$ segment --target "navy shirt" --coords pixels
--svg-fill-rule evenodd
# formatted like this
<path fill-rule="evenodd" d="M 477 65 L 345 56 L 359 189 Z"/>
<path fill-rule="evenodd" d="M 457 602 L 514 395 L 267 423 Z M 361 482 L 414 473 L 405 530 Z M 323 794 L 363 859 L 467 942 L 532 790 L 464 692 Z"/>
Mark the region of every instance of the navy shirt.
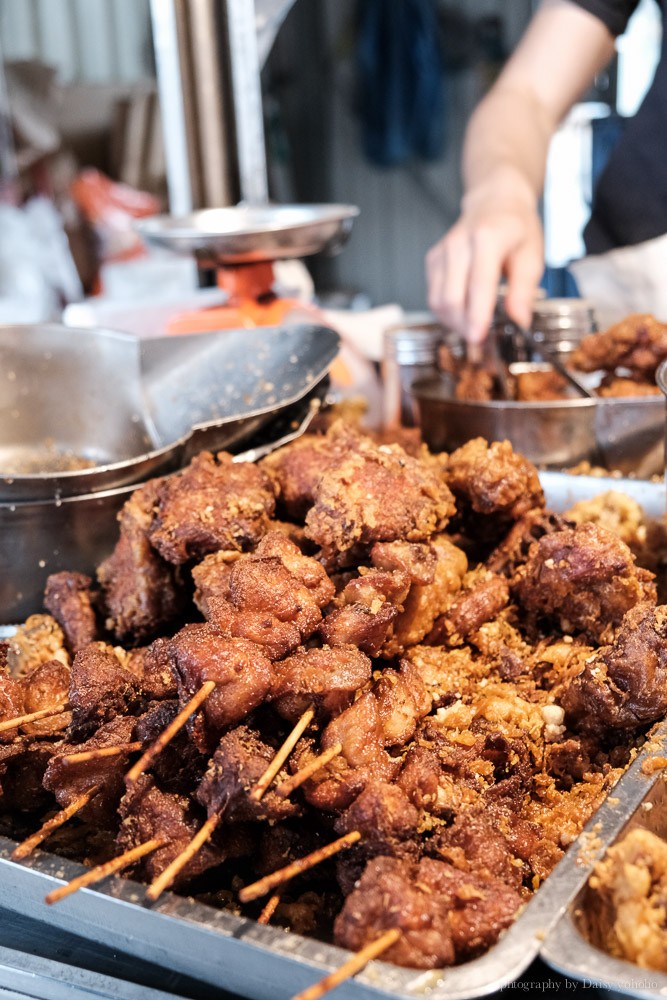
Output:
<path fill-rule="evenodd" d="M 663 34 L 660 60 L 652 83 L 636 115 L 628 121 L 597 182 L 593 198 L 591 218 L 583 232 L 587 253 L 600 253 L 616 247 L 636 244 L 667 233 L 667 58 L 664 50 L 667 40 Z M 640 0 L 570 0 L 600 19 L 615 36 L 622 33 Z M 664 18 L 666 0 L 658 0 Z"/>

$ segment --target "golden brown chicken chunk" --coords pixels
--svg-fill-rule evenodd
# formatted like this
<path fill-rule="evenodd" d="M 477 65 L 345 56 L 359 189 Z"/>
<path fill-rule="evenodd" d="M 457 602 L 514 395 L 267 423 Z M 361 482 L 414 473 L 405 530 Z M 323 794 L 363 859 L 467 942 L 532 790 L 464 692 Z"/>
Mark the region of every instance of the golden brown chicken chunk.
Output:
<path fill-rule="evenodd" d="M 511 583 L 512 593 L 529 617 L 554 620 L 564 633 L 580 633 L 597 642 L 608 642 L 627 610 L 642 602 L 656 602 L 656 593 L 652 574 L 638 567 L 628 546 L 607 530 L 591 523 L 545 535 L 531 547 L 527 562 L 518 569 Z"/>
<path fill-rule="evenodd" d="M 454 512 L 453 499 L 435 464 L 408 456 L 398 445 L 376 445 L 367 438 L 358 438 L 350 443 L 354 449 L 324 472 L 315 487 L 315 503 L 306 517 L 306 535 L 321 548 L 325 559 L 344 564 L 354 558 L 354 554 L 379 542 L 403 541 L 422 542 L 443 529 Z"/>
<path fill-rule="evenodd" d="M 600 370 L 612 371 L 617 368 L 627 369 L 639 378 L 650 379 L 661 361 L 667 358 L 667 324 L 659 322 L 652 314 L 634 314 L 626 317 L 603 332 L 591 334 L 584 338 L 571 358 L 572 364 L 580 370 L 590 372 Z"/>
<path fill-rule="evenodd" d="M 268 476 L 257 466 L 250 463 L 235 463 L 229 454 L 222 452 L 214 457 L 210 452 L 201 452 L 183 472 L 163 480 L 157 493 L 154 517 L 149 528 L 150 543 L 166 561 L 176 565 L 203 558 L 207 554 L 221 549 L 244 551 L 252 548 L 266 532 L 275 508 L 274 488 Z"/>
<path fill-rule="evenodd" d="M 479 436 L 467 442 L 449 456 L 446 474 L 446 480 L 456 499 L 476 513 L 515 520 L 534 509 L 544 507 L 544 496 L 536 468 L 531 462 L 513 450 L 509 441 L 494 442 L 490 445 Z"/>

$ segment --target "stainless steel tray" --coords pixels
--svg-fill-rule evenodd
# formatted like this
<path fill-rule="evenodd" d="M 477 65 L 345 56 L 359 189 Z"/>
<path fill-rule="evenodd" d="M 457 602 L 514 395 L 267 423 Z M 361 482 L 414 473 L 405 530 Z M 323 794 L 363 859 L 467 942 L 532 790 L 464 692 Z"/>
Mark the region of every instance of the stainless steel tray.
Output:
<path fill-rule="evenodd" d="M 588 937 L 583 916 L 586 891 L 585 885 L 572 899 L 541 950 L 541 957 L 555 970 L 571 978 L 602 988 L 611 989 L 633 997 L 650 997 L 667 996 L 667 973 L 642 968 L 633 963 L 613 957 L 595 946 Z M 606 842 L 608 847 L 631 829 L 638 827 L 650 830 L 663 837 L 667 836 L 667 788 L 664 771 L 659 770 L 649 777 L 634 769 L 624 777 L 623 788 L 624 802 L 618 806 L 625 820 L 616 835 Z"/>
<path fill-rule="evenodd" d="M 16 843 L 0 837 L 0 882 L 4 907 L 82 937 L 254 1000 L 286 1000 L 341 964 L 349 954 L 339 948 L 235 916 L 169 892 L 155 904 L 147 903 L 144 885 L 121 879 L 108 879 L 94 890 L 83 889 L 50 908 L 43 899 L 50 890 L 86 871 L 82 866 L 42 852 L 18 864 L 9 858 Z M 650 748 L 641 752 L 559 864 L 497 944 L 482 957 L 453 968 L 423 972 L 376 961 L 339 989 L 338 996 L 357 999 L 376 996 L 399 998 L 427 995 L 435 1000 L 465 1000 L 490 994 L 517 979 L 539 954 L 569 977 L 587 978 L 573 961 L 559 957 L 560 947 L 550 948 L 549 936 L 557 925 L 562 935 L 568 929 L 561 919 L 568 912 L 584 887 L 594 865 L 625 825 L 657 779 L 642 774 L 642 762 L 654 753 L 655 741 L 667 739 L 667 720 L 655 728 Z"/>
<path fill-rule="evenodd" d="M 0 904 L 6 909 L 114 949 L 253 1000 L 285 1000 L 339 966 L 349 954 L 342 949 L 275 928 L 264 926 L 171 893 L 165 893 L 155 905 L 147 902 L 143 885 L 119 878 L 108 879 L 94 889 L 83 889 L 52 907 L 43 903 L 46 893 L 85 870 L 82 866 L 40 851 L 20 864 L 10 859 L 15 843 L 0 837 Z M 600 963 L 608 959 L 597 952 L 597 977 L 593 977 L 555 942 L 572 931 L 571 915 L 596 861 L 619 834 L 658 779 L 641 773 L 643 760 L 655 752 L 656 741 L 667 740 L 667 720 L 656 726 L 650 744 L 642 751 L 557 867 L 498 943 L 483 957 L 453 968 L 424 972 L 401 968 L 381 961 L 373 962 L 353 980 L 338 988 L 337 995 L 342 998 L 386 997 L 397 998 L 429 996 L 435 1000 L 461 1000 L 488 995 L 516 980 L 538 955 L 571 978 L 600 978 Z M 557 510 L 610 488 L 632 492 L 651 516 L 660 516 L 665 510 L 664 484 L 544 473 L 541 478 L 550 505 Z M 627 983 L 609 976 L 609 982 L 624 990 Z M 636 982 L 642 971 L 631 967 Z"/>

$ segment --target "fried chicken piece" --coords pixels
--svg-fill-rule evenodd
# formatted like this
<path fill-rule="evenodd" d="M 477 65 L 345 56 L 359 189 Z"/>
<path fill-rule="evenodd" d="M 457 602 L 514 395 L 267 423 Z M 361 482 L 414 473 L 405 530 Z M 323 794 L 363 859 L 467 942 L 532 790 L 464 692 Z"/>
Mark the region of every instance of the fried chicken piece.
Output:
<path fill-rule="evenodd" d="M 431 541 L 430 548 L 435 555 L 435 566 L 432 580 L 422 583 L 414 579 L 400 613 L 392 624 L 391 632 L 380 652 L 383 657 L 392 657 L 400 655 L 426 638 L 431 632 L 440 615 L 451 603 L 453 595 L 459 592 L 468 566 L 467 558 L 464 552 L 443 535 L 435 535 Z M 375 545 L 371 555 L 377 550 Z"/>
<path fill-rule="evenodd" d="M 365 654 L 371 657 L 378 656 L 388 637 L 393 623 L 400 613 L 399 607 L 390 602 L 377 599 L 369 605 L 361 602 L 356 602 L 335 608 L 326 614 L 320 626 L 319 632 L 325 644 L 335 648 L 340 647 L 355 646 Z"/>
<path fill-rule="evenodd" d="M 151 544 L 167 562 L 177 565 L 204 558 L 207 554 L 220 550 L 246 551 L 254 547 L 268 529 L 270 520 L 275 510 L 275 495 L 273 485 L 267 474 L 251 463 L 235 463 L 231 455 L 221 451 L 215 457 L 209 452 L 202 452 L 196 456 L 185 470 L 162 481 L 157 494 L 155 512 L 148 531 Z"/>
<path fill-rule="evenodd" d="M 432 700 L 416 668 L 405 661 L 399 671 L 385 670 L 371 688 L 326 726 L 320 741 L 320 752 L 340 743 L 343 751 L 303 785 L 305 797 L 315 807 L 335 812 L 345 809 L 370 781 L 392 781 L 400 768 L 400 761 L 387 750 L 405 745 L 413 736 L 419 719 L 430 711 Z M 296 751 L 289 764 L 295 770 L 304 766 L 313 758 L 312 750 L 304 747 Z"/>
<path fill-rule="evenodd" d="M 416 968 L 436 968 L 474 957 L 495 943 L 503 929 L 511 923 L 522 899 L 513 889 L 497 879 L 459 871 L 447 863 L 425 858 L 415 865 L 392 858 L 380 857 L 369 862 L 356 888 L 348 897 L 334 925 L 334 940 L 338 945 L 357 951 L 391 927 L 403 931 L 397 943 L 384 953 L 383 958 L 396 964 Z"/>
<path fill-rule="evenodd" d="M 22 732 L 30 737 L 55 735 L 70 726 L 72 714 L 66 711 L 61 713 L 58 711 L 68 704 L 70 692 L 71 676 L 70 667 L 59 660 L 54 659 L 41 664 L 26 674 L 17 682 L 23 691 L 22 711 L 25 715 L 48 709 L 58 712 L 53 718 L 47 718 L 23 725 Z"/>
<path fill-rule="evenodd" d="M 635 828 L 610 847 L 603 860 L 598 862 L 590 879 L 587 894 L 587 923 L 593 928 L 596 944 L 612 955 L 648 969 L 667 971 L 667 912 L 664 905 L 667 894 L 667 842 L 649 830 Z"/>
<path fill-rule="evenodd" d="M 216 686 L 190 724 L 192 737 L 201 750 L 216 744 L 221 731 L 226 727 L 240 720 L 264 701 L 269 691 L 272 677 L 271 664 L 259 646 L 245 639 L 227 637 L 212 623 L 195 623 L 184 626 L 169 642 L 169 658 L 177 679 L 181 704 L 187 701 L 208 681 L 214 681 Z"/>
<path fill-rule="evenodd" d="M 108 829 L 114 825 L 119 801 L 125 790 L 124 780 L 129 764 L 130 752 L 110 757 L 104 757 L 82 762 L 67 762 L 68 754 L 123 744 L 132 743 L 135 721 L 134 717 L 118 716 L 116 718 L 99 726 L 92 737 L 82 743 L 62 743 L 49 762 L 44 775 L 43 783 L 45 788 L 53 793 L 60 807 L 64 808 L 84 793 L 97 785 L 98 790 L 88 804 L 81 809 L 77 815 L 86 822 L 103 829 Z"/>
<path fill-rule="evenodd" d="M 515 812 L 490 809 L 488 803 L 462 811 L 450 826 L 440 827 L 430 839 L 428 845 L 429 852 L 441 860 L 447 861 L 460 871 L 471 872 L 486 878 L 495 878 L 519 891 L 532 875 L 529 858 L 537 850 L 541 836 L 541 829 L 535 824 L 519 819 Z"/>
<path fill-rule="evenodd" d="M 569 395 L 569 385 L 566 379 L 553 369 L 518 372 L 515 376 L 515 399 L 520 402 L 536 402 L 555 401 L 567 399 Z"/>
<path fill-rule="evenodd" d="M 142 696 L 137 678 L 120 660 L 112 648 L 102 643 L 91 643 L 76 654 L 71 669 L 69 700 L 72 714 L 69 732 L 71 737 L 78 740 L 87 738 L 102 724 L 132 712 L 141 704 Z"/>
<path fill-rule="evenodd" d="M 493 515 L 496 520 L 514 521 L 535 508 L 543 508 L 545 502 L 536 467 L 521 455 L 514 451 L 509 441 L 497 441 L 489 444 L 479 436 L 467 442 L 449 456 L 446 474 L 446 481 L 455 497 L 458 510 L 461 506 L 476 514 Z"/>
<path fill-rule="evenodd" d="M 324 471 L 346 456 L 346 443 L 344 438 L 337 439 L 329 432 L 327 435 L 306 434 L 265 457 L 259 465 L 271 478 L 277 486 L 278 498 L 278 508 L 286 517 L 299 523 L 303 523 L 309 510 L 313 506 L 315 488 Z M 352 437 L 356 433 L 349 429 L 349 433 Z"/>
<path fill-rule="evenodd" d="M 25 714 L 25 689 L 18 678 L 11 677 L 6 669 L 0 670 L 0 721 L 6 721 L 17 718 Z M 0 744 L 12 741 L 16 736 L 16 730 L 10 730 L 0 733 Z"/>
<path fill-rule="evenodd" d="M 480 567 L 466 576 L 460 593 L 444 613 L 435 621 L 428 637 L 428 642 L 435 644 L 446 641 L 453 645 L 461 643 L 484 624 L 497 617 L 508 604 L 509 596 L 509 585 L 505 578 Z"/>
<path fill-rule="evenodd" d="M 156 479 L 148 482 L 134 491 L 119 513 L 120 534 L 113 553 L 98 566 L 97 578 L 103 592 L 103 604 L 107 617 L 106 626 L 119 641 L 141 642 L 152 638 L 176 619 L 181 613 L 185 603 L 176 572 L 151 546 L 148 535 L 162 480 Z"/>
<path fill-rule="evenodd" d="M 56 658 L 66 665 L 70 665 L 70 656 L 66 648 L 65 636 L 61 627 L 52 615 L 36 614 L 28 617 L 24 623 L 17 626 L 15 633 L 6 642 L 6 664 L 12 676 L 18 677 L 41 664 Z"/>
<path fill-rule="evenodd" d="M 178 689 L 176 677 L 172 669 L 169 653 L 169 640 L 165 637 L 159 637 L 147 646 L 131 650 L 128 654 L 124 664 L 137 678 L 143 696 L 150 701 L 158 701 L 166 699 L 174 699 L 178 697 Z"/>
<path fill-rule="evenodd" d="M 612 644 L 602 648 L 586 662 L 583 671 L 564 685 L 561 698 L 568 725 L 578 731 L 602 736 L 610 730 L 631 729 L 650 723 L 663 716 L 667 710 L 667 607 L 643 604 L 632 608 L 625 616 Z"/>
<path fill-rule="evenodd" d="M 366 550 L 377 542 L 402 541 L 423 542 L 444 528 L 454 511 L 453 499 L 435 464 L 409 456 L 397 445 L 376 446 L 370 439 L 354 435 L 347 443 L 345 428 L 339 428 L 333 438 L 337 446 L 344 442 L 346 454 L 324 472 L 315 486 L 314 503 L 306 517 L 306 536 L 321 547 L 325 563 L 350 564 L 361 549 Z"/>
<path fill-rule="evenodd" d="M 493 400 L 496 395 L 495 381 L 492 373 L 479 365 L 465 363 L 458 368 L 455 390 L 455 398 L 460 401 L 479 402 L 485 402 Z"/>
<path fill-rule="evenodd" d="M 81 573 L 65 571 L 49 575 L 46 584 L 44 598 L 44 605 L 63 629 L 69 651 L 75 653 L 84 646 L 100 638 L 96 616 L 91 592 L 92 582 L 91 578 Z"/>
<path fill-rule="evenodd" d="M 205 808 L 209 817 L 216 812 L 224 816 L 225 824 L 267 821 L 277 823 L 294 816 L 300 812 L 299 807 L 288 799 L 280 798 L 271 786 L 259 800 L 250 794 L 253 788 L 275 756 L 277 747 L 270 746 L 261 739 L 257 732 L 245 725 L 241 725 L 228 732 L 222 737 L 196 793 L 196 798 Z M 283 768 L 276 779 L 278 783 L 288 776 Z"/>
<path fill-rule="evenodd" d="M 591 372 L 599 370 L 613 371 L 617 368 L 628 369 L 633 375 L 647 380 L 653 377 L 658 366 L 667 356 L 667 324 L 661 323 L 652 314 L 634 314 L 626 317 L 606 330 L 585 336 L 571 356 L 572 365 L 582 371 Z"/>
<path fill-rule="evenodd" d="M 532 543 L 547 534 L 562 530 L 572 525 L 566 518 L 545 509 L 537 508 L 521 516 L 510 528 L 506 536 L 486 558 L 484 564 L 488 570 L 512 578 L 518 567 L 526 561 Z"/>
<path fill-rule="evenodd" d="M 418 831 L 419 813 L 403 790 L 396 785 L 383 782 L 375 782 L 368 785 L 354 801 L 335 821 L 334 828 L 337 834 L 343 835 L 357 830 L 363 837 L 337 859 L 336 870 L 338 882 L 344 895 L 348 895 L 354 888 L 369 860 L 378 856 L 386 856 L 409 860 L 418 860 L 420 849 Z"/>
<path fill-rule="evenodd" d="M 594 642 L 602 643 L 609 640 L 627 610 L 642 602 L 656 602 L 656 593 L 652 574 L 637 567 L 630 549 L 610 532 L 594 524 L 588 523 L 581 526 L 545 535 L 531 547 L 528 559 L 517 571 L 511 582 L 512 593 L 528 617 L 552 619 L 564 633 L 581 633 Z"/>
<path fill-rule="evenodd" d="M 15 813 L 35 813 L 53 804 L 53 798 L 43 785 L 44 773 L 58 746 L 51 740 L 33 739 L 29 742 L 22 741 L 4 745 L 0 744 L 0 811 L 6 814 Z"/>
<path fill-rule="evenodd" d="M 153 777 L 143 773 L 121 799 L 119 806 L 120 823 L 116 837 L 116 845 L 120 854 L 152 839 L 161 839 L 163 844 L 138 862 L 132 870 L 135 875 L 139 874 L 146 881 L 153 882 L 185 848 L 190 842 L 201 826 L 201 818 L 190 797 L 165 791 L 157 786 Z M 209 839 L 179 872 L 175 882 L 176 887 L 181 885 L 224 861 L 228 855 L 225 845 L 220 843 L 220 837 L 217 830 L 213 837 Z"/>
<path fill-rule="evenodd" d="M 274 674 L 268 698 L 282 717 L 295 724 L 307 708 L 316 708 L 318 720 L 328 720 L 338 715 L 354 701 L 356 693 L 362 690 L 371 680 L 372 668 L 369 658 L 354 646 L 334 648 L 326 647 L 302 649 L 274 665 Z"/>
<path fill-rule="evenodd" d="M 607 375 L 596 389 L 596 394 L 603 398 L 620 398 L 660 396 L 662 391 L 654 381 L 647 381 L 616 375 Z"/>
<path fill-rule="evenodd" d="M 321 608 L 333 598 L 335 589 L 321 564 L 303 553 L 281 532 L 270 532 L 262 539 L 254 553 L 244 555 L 228 568 L 223 567 L 224 584 L 202 594 L 200 588 L 199 601 L 204 603 L 208 617 L 224 634 L 249 639 L 261 646 L 270 659 L 279 659 L 291 653 L 312 635 L 322 621 Z M 221 596 L 222 586 L 226 587 L 227 597 Z"/>

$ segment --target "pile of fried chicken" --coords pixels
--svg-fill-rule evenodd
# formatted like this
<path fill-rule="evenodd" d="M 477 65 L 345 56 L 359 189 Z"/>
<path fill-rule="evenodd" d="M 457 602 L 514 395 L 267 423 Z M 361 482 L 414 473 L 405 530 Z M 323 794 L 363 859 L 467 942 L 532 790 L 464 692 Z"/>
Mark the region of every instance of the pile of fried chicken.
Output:
<path fill-rule="evenodd" d="M 1 646 L 0 721 L 51 708 L 61 713 L 0 733 L 0 808 L 5 832 L 24 837 L 51 813 L 90 793 L 85 805 L 46 847 L 93 865 L 153 838 L 160 845 L 128 870 L 131 878 L 152 882 L 214 813 L 221 817 L 211 838 L 179 873 L 175 889 L 254 918 L 261 904 L 239 902 L 239 888 L 347 832 L 361 834 L 345 851 L 282 886 L 273 923 L 356 950 L 390 927 L 402 932 L 384 958 L 401 965 L 426 969 L 462 962 L 486 951 L 545 879 L 634 756 L 649 727 L 667 711 L 667 607 L 659 605 L 654 574 L 639 564 L 631 545 L 592 511 L 568 518 L 548 511 L 535 467 L 505 443 L 474 439 L 449 455 L 432 455 L 420 444 L 382 443 L 340 420 L 250 465 L 204 451 L 182 472 L 141 485 L 121 509 L 117 546 L 92 579 L 75 571 L 54 574 L 46 586 L 44 609 Z M 186 725 L 136 780 L 126 781 L 128 768 L 207 681 L 214 689 Z M 307 708 L 313 719 L 262 799 L 250 794 L 281 743 Z M 283 783 L 327 750 L 331 759 L 291 794 L 280 794 Z M 120 747 L 122 752 L 79 763 L 70 755 L 99 747 Z"/>

